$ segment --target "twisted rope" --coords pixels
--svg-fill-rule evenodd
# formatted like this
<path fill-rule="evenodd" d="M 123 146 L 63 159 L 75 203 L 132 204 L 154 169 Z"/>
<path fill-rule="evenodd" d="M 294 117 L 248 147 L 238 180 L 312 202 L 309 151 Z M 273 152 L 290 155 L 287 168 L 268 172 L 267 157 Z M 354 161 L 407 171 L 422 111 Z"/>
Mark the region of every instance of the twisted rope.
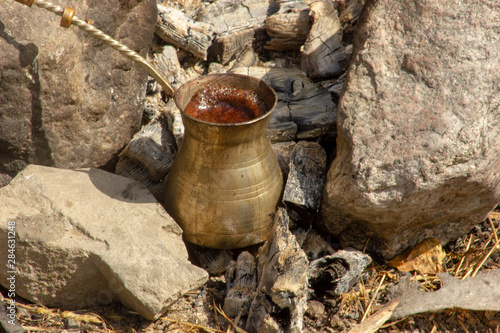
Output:
<path fill-rule="evenodd" d="M 120 43 L 92 25 L 74 16 L 73 17 L 70 23 L 77 26 L 94 37 L 102 41 L 107 45 L 120 52 L 124 56 L 136 62 L 150 75 L 162 86 L 164 90 L 169 96 L 173 96 L 174 92 L 171 86 L 157 71 L 149 62 L 137 53 L 126 46 Z M 47 10 L 59 16 L 63 16 L 64 9 L 61 7 L 44 0 L 34 0 L 34 4 L 39 7 Z"/>

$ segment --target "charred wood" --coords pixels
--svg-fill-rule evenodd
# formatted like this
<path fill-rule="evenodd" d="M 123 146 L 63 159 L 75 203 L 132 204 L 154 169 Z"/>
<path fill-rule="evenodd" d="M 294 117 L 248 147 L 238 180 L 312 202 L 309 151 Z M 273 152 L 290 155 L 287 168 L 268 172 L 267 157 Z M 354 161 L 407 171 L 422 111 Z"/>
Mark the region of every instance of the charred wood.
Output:
<path fill-rule="evenodd" d="M 319 210 L 322 194 L 326 181 L 326 162 L 327 158 L 326 153 L 322 146 L 315 142 L 299 141 L 295 147 L 292 153 L 290 164 L 290 170 L 284 192 L 283 196 L 283 200 L 288 210 L 290 217 L 297 223 L 303 226 L 308 227 Z"/>
<path fill-rule="evenodd" d="M 257 274 L 255 258 L 249 252 L 243 251 L 238 257 L 236 262 L 232 261 L 227 268 L 226 273 L 227 294 L 224 303 L 224 312 L 231 318 L 235 318 L 239 319 L 242 316 L 247 316 L 249 311 L 250 305 L 253 299 L 257 285 Z"/>
<path fill-rule="evenodd" d="M 223 64 L 226 64 L 235 58 L 243 50 L 249 47 L 258 47 L 258 45 L 253 45 L 262 40 L 262 35 L 265 31 L 264 27 L 257 25 L 243 27 L 235 29 L 230 32 L 225 32 L 216 37 L 208 52 L 208 57 L 209 61 L 216 62 Z"/>
<path fill-rule="evenodd" d="M 272 14 L 278 10 L 278 6 L 274 1 L 248 0 L 240 0 L 236 1 L 220 1 L 214 2 L 202 9 L 198 15 L 197 20 L 214 26 L 217 35 L 212 46 L 209 51 L 209 60 L 225 64 L 232 59 L 248 46 L 255 44 L 264 43 L 265 37 L 265 21 L 268 15 Z M 257 44 L 253 47 L 259 47 Z"/>
<path fill-rule="evenodd" d="M 235 1 L 219 1 L 213 2 L 201 10 L 196 18 L 198 21 L 208 23 L 214 26 L 218 34 L 229 31 L 235 28 L 250 26 L 255 24 L 264 25 L 266 17 L 278 11 L 279 6 L 275 1 L 269 0 L 237 0 Z"/>
<path fill-rule="evenodd" d="M 189 17 L 182 11 L 173 7 L 167 7 L 162 5 L 158 5 L 158 16 L 155 28 L 155 33 L 166 42 L 190 52 L 196 57 L 207 60 L 207 52 L 212 43 L 214 33 L 214 29 L 212 25 L 207 23 L 195 21 Z"/>
<path fill-rule="evenodd" d="M 311 262 L 309 269 L 309 284 L 316 298 L 329 297 L 345 293 L 352 288 L 357 281 L 362 272 L 371 262 L 370 256 L 354 250 L 341 250 L 331 255 L 320 258 Z"/>
<path fill-rule="evenodd" d="M 311 139 L 336 130 L 336 107 L 331 98 L 330 93 L 319 85 L 311 81 L 302 70 L 283 68 L 268 68 L 255 66 L 253 67 L 243 67 L 233 68 L 230 72 L 256 77 L 263 80 L 274 88 L 278 96 L 278 103 L 273 113 L 269 127 L 269 135 L 272 142 L 283 141 L 290 141 L 296 139 Z M 293 132 L 296 127 L 296 133 Z"/>
<path fill-rule="evenodd" d="M 293 140 L 288 142 L 277 142 L 272 144 L 273 149 L 275 153 L 283 175 L 284 181 L 285 185 L 287 180 L 290 169 L 290 162 L 293 150 L 296 144 Z"/>
<path fill-rule="evenodd" d="M 191 261 L 196 265 L 204 269 L 209 273 L 213 275 L 220 275 L 224 273 L 229 265 L 233 262 L 233 251 L 229 250 L 222 250 L 204 247 L 189 242 L 185 242 L 189 255 Z"/>
<path fill-rule="evenodd" d="M 280 208 L 276 214 L 272 240 L 259 249 L 257 270 L 259 275 L 257 293 L 252 302 L 246 326 L 248 332 L 256 332 L 267 326 L 279 324 L 281 330 L 292 332 L 302 332 L 303 317 L 307 300 L 307 285 L 308 263 L 307 257 L 300 247 L 294 236 L 288 229 L 289 219 L 285 210 Z M 274 312 L 268 312 L 272 307 L 274 303 Z"/>
<path fill-rule="evenodd" d="M 324 239 L 322 235 L 321 235 L 314 229 L 310 229 L 307 233 L 305 238 L 301 247 L 304 251 L 308 257 L 309 261 L 312 261 L 335 253 L 335 251 L 330 243 Z"/>
<path fill-rule="evenodd" d="M 357 20 L 366 1 L 367 0 L 346 0 L 345 5 L 342 9 L 340 17 L 340 23 L 343 25 L 350 23 L 348 24 L 354 24 Z"/>
<path fill-rule="evenodd" d="M 342 28 L 337 14 L 331 1 L 315 1 L 310 6 L 310 15 L 313 21 L 309 35 L 303 46 L 302 53 L 301 66 L 302 70 L 306 72 L 309 77 L 315 79 L 324 79 L 341 75 L 348 64 L 348 55 L 342 43 Z"/>
<path fill-rule="evenodd" d="M 160 72 L 172 86 L 174 89 L 178 89 L 182 84 L 186 82 L 186 76 L 182 68 L 178 59 L 176 50 L 173 46 L 167 45 L 162 48 L 162 52 L 154 54 L 153 62 L 157 68 Z"/>
<path fill-rule="evenodd" d="M 153 194 L 160 201 L 162 192 L 163 182 L 166 178 L 172 165 L 177 151 L 177 147 L 174 136 L 168 129 L 168 119 L 161 117 L 155 121 L 148 125 L 143 127 L 132 139 L 120 154 L 115 173 L 130 178 L 134 179 L 144 184 Z"/>
<path fill-rule="evenodd" d="M 279 11 L 266 19 L 266 30 L 271 39 L 270 41 L 266 43 L 265 48 L 270 50 L 281 51 L 299 50 L 304 43 L 309 33 L 311 26 L 309 15 L 309 6 L 303 2 L 291 1 L 292 2 L 282 3 Z"/>

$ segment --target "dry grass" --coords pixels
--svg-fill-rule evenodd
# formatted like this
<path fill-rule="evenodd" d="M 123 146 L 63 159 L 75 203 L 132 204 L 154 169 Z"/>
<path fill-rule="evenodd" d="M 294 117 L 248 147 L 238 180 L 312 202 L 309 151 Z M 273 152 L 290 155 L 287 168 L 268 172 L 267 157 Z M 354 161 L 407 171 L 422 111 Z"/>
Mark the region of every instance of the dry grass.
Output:
<path fill-rule="evenodd" d="M 475 276 L 482 269 L 500 269 L 500 226 L 500 211 L 493 211 L 487 219 L 473 229 L 468 235 L 449 244 L 445 247 L 446 255 L 443 266 L 445 271 L 457 278 L 464 279 Z M 407 318 L 394 322 L 385 324 L 380 332 L 500 332 L 500 314 L 486 311 L 480 312 L 469 311 L 460 309 L 456 309 L 437 313 L 430 313 Z M 341 309 L 338 314 L 341 318 L 359 322 L 364 320 L 387 303 L 387 290 L 393 285 L 398 283 L 401 275 L 395 268 L 374 264 L 362 275 L 357 287 L 341 297 Z M 435 291 L 441 287 L 441 280 L 437 275 L 423 274 L 412 272 L 411 280 L 417 282 L 421 291 Z M 416 321 L 417 316 L 422 321 L 430 323 L 431 329 L 421 330 Z M 483 324 L 480 330 L 470 326 L 480 326 L 480 320 Z M 437 321 L 439 317 L 439 325 Z"/>
<path fill-rule="evenodd" d="M 108 312 L 104 310 L 102 315 L 90 312 L 86 313 L 59 310 L 31 304 L 24 304 L 16 301 L 17 308 L 22 310 L 18 314 L 19 320 L 24 329 L 29 332 L 99 332 L 103 333 L 122 332 L 192 332 L 225 333 L 220 328 L 218 329 L 195 324 L 161 316 L 155 323 L 148 322 L 132 312 L 118 315 Z M 73 328 L 68 327 L 68 319 L 73 320 Z M 126 321 L 130 322 L 132 318 L 132 324 L 127 324 Z"/>
<path fill-rule="evenodd" d="M 19 321 L 28 332 L 201 332 L 218 333 L 234 331 L 224 317 L 220 307 L 222 300 L 216 297 L 216 287 L 212 286 L 208 291 L 210 301 L 207 308 L 199 310 L 212 320 L 201 320 L 199 314 L 185 315 L 194 308 L 194 300 L 199 298 L 200 291 L 191 292 L 184 299 L 184 305 L 173 309 L 154 323 L 145 320 L 136 314 L 119 305 L 85 311 L 64 311 L 24 302 L 16 302 Z M 400 281 L 401 273 L 395 269 L 384 265 L 373 264 L 363 274 L 357 286 L 337 299 L 338 311 L 330 312 L 323 321 L 323 331 L 336 332 L 347 331 L 349 327 L 366 319 L 388 302 L 388 289 Z M 500 246 L 499 237 L 500 211 L 490 213 L 489 218 L 477 226 L 467 235 L 445 246 L 446 256 L 443 266 L 446 271 L 457 278 L 465 279 L 476 275 L 479 270 L 500 268 Z M 436 313 L 429 313 L 410 317 L 394 322 L 386 323 L 379 332 L 500 332 L 500 314 L 486 311 L 478 312 L 455 309 Z M 433 291 L 440 288 L 441 282 L 438 276 L 413 272 L 411 278 L 418 283 L 420 290 Z"/>

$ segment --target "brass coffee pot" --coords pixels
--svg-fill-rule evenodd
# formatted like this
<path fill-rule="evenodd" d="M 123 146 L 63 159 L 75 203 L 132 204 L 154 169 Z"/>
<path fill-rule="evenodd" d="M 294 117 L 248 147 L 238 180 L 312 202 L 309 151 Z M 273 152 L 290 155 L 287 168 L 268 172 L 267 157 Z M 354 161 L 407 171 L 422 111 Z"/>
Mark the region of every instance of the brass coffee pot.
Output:
<path fill-rule="evenodd" d="M 167 211 L 184 231 L 184 240 L 205 247 L 221 249 L 240 248 L 260 243 L 269 239 L 274 214 L 282 192 L 283 178 L 275 155 L 267 136 L 267 130 L 271 113 L 275 107 L 277 100 L 276 94 L 270 86 L 261 80 L 248 76 L 233 74 L 214 74 L 195 79 L 186 83 L 175 92 L 174 99 L 177 106 L 180 110 L 185 130 L 183 141 L 175 159 L 166 183 L 164 205 Z M 264 115 L 246 122 L 227 124 L 214 123 L 203 121 L 188 115 L 184 111 L 191 98 L 196 92 L 209 84 L 254 90 L 263 100 L 268 110 Z"/>

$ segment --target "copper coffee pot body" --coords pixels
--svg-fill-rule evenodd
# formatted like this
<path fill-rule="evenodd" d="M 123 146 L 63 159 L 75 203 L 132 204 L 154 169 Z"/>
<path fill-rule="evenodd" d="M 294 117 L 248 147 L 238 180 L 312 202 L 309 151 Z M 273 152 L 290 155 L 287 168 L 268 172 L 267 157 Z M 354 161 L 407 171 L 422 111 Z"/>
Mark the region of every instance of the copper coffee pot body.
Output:
<path fill-rule="evenodd" d="M 276 104 L 277 99 L 275 91 L 261 80 L 247 76 L 231 74 L 215 74 L 192 80 L 183 85 L 175 94 L 174 98 L 177 106 L 181 111 L 185 131 L 183 140 L 172 167 L 166 184 L 164 205 L 167 211 L 181 227 L 186 241 L 205 247 L 223 249 L 240 248 L 260 243 L 268 239 L 270 235 L 274 213 L 282 192 L 283 178 L 275 155 L 267 136 L 267 129 L 271 114 Z M 202 121 L 188 115 L 184 111 L 192 95 L 208 84 L 215 84 L 253 90 L 263 99 L 268 109 L 267 113 L 253 120 L 241 123 L 227 124 L 219 124 Z"/>

